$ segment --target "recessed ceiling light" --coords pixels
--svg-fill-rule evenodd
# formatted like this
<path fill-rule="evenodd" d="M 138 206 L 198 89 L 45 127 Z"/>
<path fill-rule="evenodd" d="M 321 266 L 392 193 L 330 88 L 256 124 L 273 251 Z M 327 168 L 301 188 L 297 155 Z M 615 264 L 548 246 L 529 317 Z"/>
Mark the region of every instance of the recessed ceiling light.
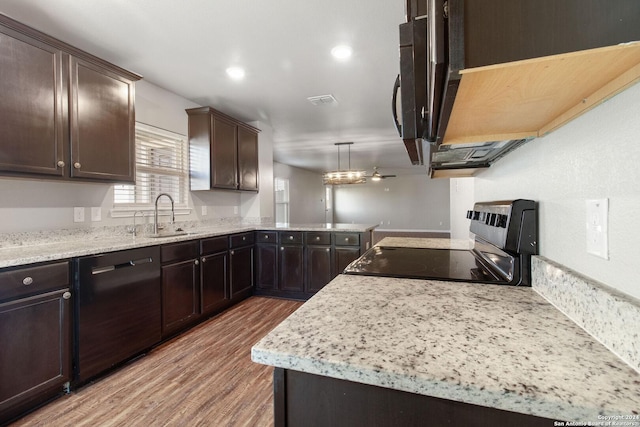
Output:
<path fill-rule="evenodd" d="M 349 58 L 352 54 L 352 49 L 350 46 L 344 45 L 338 45 L 331 50 L 331 53 L 334 57 L 335 58 L 339 60 L 345 60 Z"/>
<path fill-rule="evenodd" d="M 226 69 L 226 71 L 227 75 L 231 78 L 235 80 L 239 80 L 243 79 L 245 75 L 245 71 L 243 68 L 239 67 L 230 67 Z"/>

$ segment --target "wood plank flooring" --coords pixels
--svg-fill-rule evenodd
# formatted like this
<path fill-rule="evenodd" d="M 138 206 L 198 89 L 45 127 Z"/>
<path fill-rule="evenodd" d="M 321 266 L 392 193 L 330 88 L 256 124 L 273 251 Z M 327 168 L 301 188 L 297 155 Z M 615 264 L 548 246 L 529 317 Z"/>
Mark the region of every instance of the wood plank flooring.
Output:
<path fill-rule="evenodd" d="M 145 356 L 126 365 L 112 374 L 59 399 L 17 421 L 12 426 L 92 426 L 273 426 L 272 368 L 254 363 L 250 359 L 250 347 L 302 304 L 301 302 L 259 297 L 251 297 L 216 317 L 201 324 L 155 349 Z"/>

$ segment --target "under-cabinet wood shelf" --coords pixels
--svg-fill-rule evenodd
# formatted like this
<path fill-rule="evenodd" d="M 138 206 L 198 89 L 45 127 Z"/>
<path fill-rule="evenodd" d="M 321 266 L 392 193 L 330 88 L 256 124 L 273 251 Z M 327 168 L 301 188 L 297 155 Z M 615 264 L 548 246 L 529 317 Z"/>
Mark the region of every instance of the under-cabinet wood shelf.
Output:
<path fill-rule="evenodd" d="M 461 81 L 443 142 L 447 144 L 540 137 L 556 129 L 627 88 L 640 80 L 640 42 L 630 43 L 487 66 L 461 70 Z"/>

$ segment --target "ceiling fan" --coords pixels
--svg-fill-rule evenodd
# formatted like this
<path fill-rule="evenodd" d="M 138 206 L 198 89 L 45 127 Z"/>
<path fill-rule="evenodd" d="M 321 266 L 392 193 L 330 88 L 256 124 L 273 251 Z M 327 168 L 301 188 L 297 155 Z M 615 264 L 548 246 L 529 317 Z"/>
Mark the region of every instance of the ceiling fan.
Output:
<path fill-rule="evenodd" d="M 377 165 L 373 167 L 374 172 L 373 173 L 370 177 L 372 180 L 373 181 L 379 181 L 383 179 L 389 178 L 396 177 L 396 175 L 383 175 L 379 173 Z"/>

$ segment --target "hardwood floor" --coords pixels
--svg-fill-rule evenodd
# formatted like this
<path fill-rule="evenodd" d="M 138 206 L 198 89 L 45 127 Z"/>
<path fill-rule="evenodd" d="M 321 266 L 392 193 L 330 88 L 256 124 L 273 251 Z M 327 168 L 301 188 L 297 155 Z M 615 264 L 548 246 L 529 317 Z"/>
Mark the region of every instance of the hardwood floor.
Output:
<path fill-rule="evenodd" d="M 144 357 L 130 363 L 110 375 L 65 396 L 13 423 L 12 426 L 214 426 L 273 426 L 272 368 L 254 363 L 250 359 L 250 347 L 302 304 L 301 302 L 259 297 L 251 297 L 218 316 L 203 323 L 156 348 Z"/>

